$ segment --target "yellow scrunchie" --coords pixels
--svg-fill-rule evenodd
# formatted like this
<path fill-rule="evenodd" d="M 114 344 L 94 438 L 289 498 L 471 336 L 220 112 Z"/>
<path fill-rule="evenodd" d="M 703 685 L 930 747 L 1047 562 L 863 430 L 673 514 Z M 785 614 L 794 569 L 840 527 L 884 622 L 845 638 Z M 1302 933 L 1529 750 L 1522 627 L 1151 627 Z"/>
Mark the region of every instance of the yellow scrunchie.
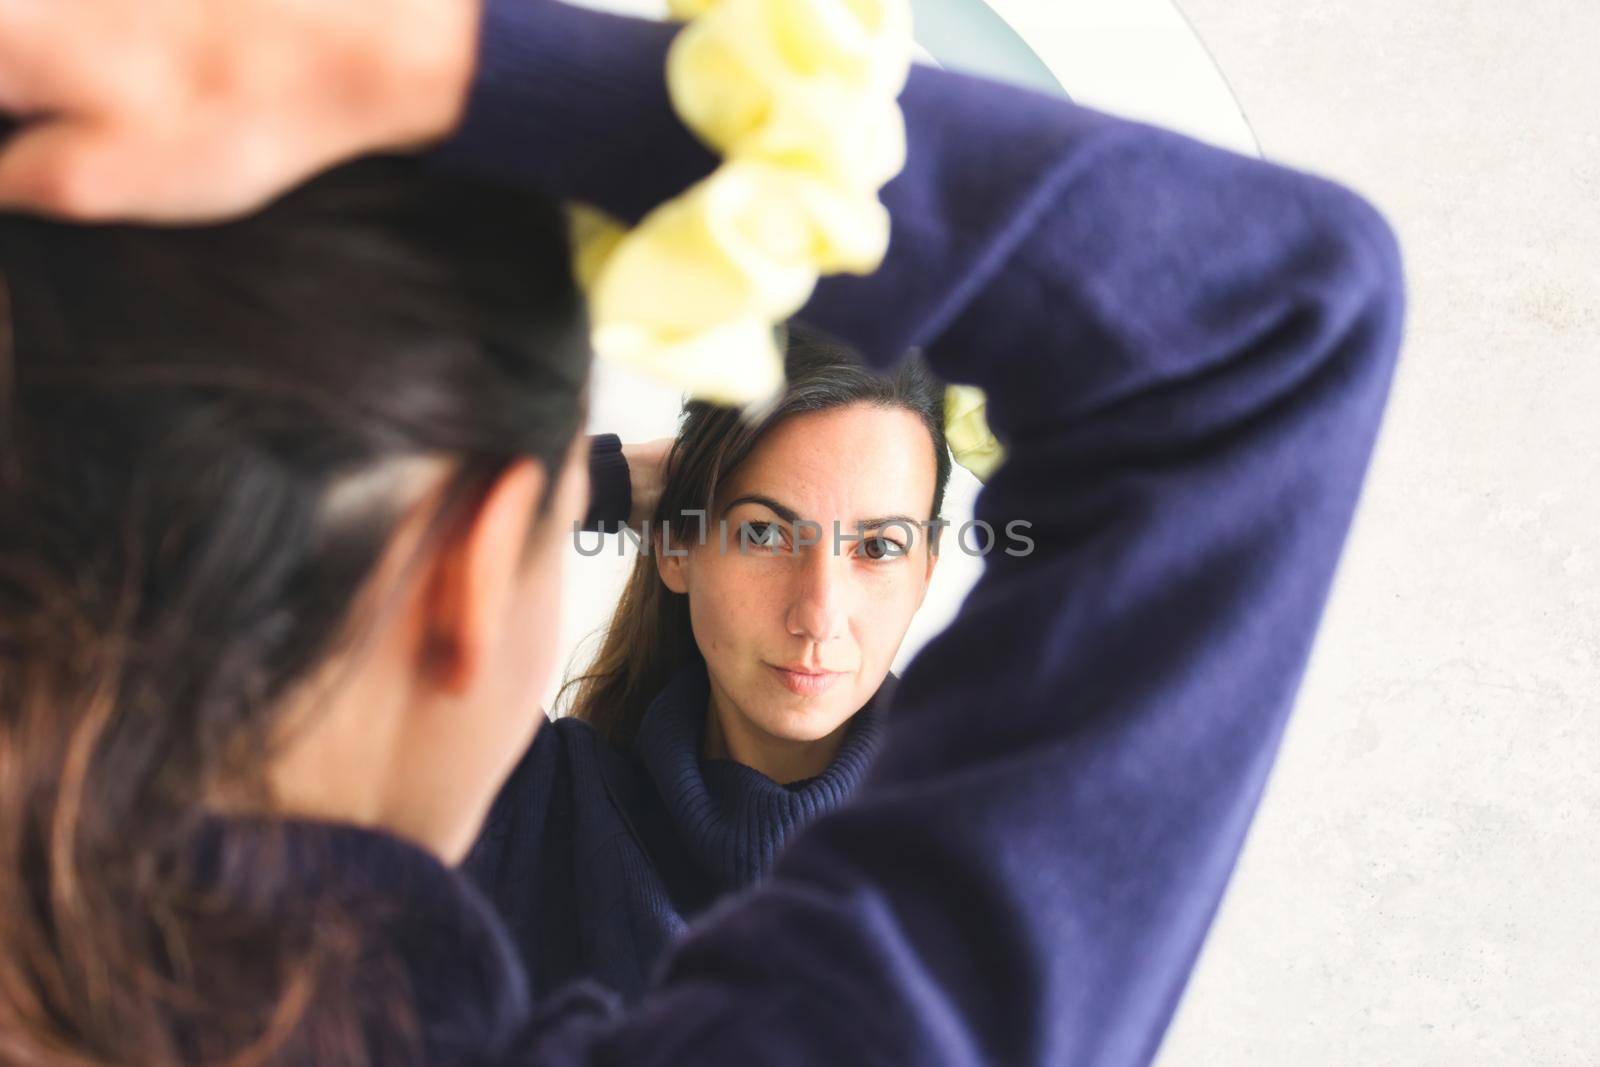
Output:
<path fill-rule="evenodd" d="M 979 388 L 967 385 L 949 385 L 945 397 L 945 428 L 947 443 L 955 460 L 970 471 L 981 481 L 986 481 L 1004 459 L 1004 449 L 989 428 L 986 417 L 986 396 Z"/>
<path fill-rule="evenodd" d="M 905 166 L 905 132 L 897 98 L 909 72 L 911 45 L 909 0 L 672 0 L 673 15 L 690 19 L 668 52 L 667 79 L 674 108 L 688 127 L 726 158 L 717 171 L 680 196 L 659 206 L 630 231 L 588 207 L 573 207 L 574 272 L 588 295 L 595 353 L 664 379 L 695 397 L 724 403 L 754 405 L 775 397 L 783 385 L 783 359 L 773 331 L 807 302 L 821 273 L 869 274 L 880 266 L 889 244 L 889 219 L 877 192 Z"/>

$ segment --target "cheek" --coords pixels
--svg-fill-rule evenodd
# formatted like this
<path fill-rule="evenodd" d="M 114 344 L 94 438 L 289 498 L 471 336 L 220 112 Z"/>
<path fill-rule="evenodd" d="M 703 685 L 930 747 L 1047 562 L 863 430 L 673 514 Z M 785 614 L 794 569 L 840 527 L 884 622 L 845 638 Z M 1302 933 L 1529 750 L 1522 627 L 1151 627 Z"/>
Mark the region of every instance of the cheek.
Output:
<path fill-rule="evenodd" d="M 703 655 L 712 663 L 734 655 L 756 655 L 770 641 L 776 612 L 780 610 L 771 578 L 756 561 L 733 556 L 721 557 L 708 553 L 691 572 L 688 584 L 691 616 L 695 639 Z"/>
<path fill-rule="evenodd" d="M 921 588 L 918 575 L 906 568 L 902 572 L 884 576 L 866 584 L 857 609 L 855 632 L 862 653 L 863 663 L 886 668 L 893 659 L 916 611 Z"/>

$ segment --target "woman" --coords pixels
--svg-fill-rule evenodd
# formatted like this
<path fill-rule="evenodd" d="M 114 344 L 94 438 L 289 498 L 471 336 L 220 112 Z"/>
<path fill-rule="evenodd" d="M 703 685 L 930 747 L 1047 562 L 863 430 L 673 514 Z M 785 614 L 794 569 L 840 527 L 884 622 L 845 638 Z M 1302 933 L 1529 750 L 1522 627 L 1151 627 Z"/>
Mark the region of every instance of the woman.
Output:
<path fill-rule="evenodd" d="M 295 535 L 318 580 L 289 586 L 336 614 L 379 542 L 411 547 L 420 530 L 391 516 L 355 522 L 354 539 L 308 540 L 310 498 L 353 447 L 328 447 L 383 384 L 433 414 L 433 385 L 475 393 L 453 365 L 432 364 L 418 394 L 407 362 L 467 355 L 447 337 L 482 332 L 470 362 L 513 376 L 537 355 L 512 301 L 480 332 L 451 300 L 397 372 L 376 356 L 353 362 L 364 390 L 313 390 L 306 420 L 260 423 L 262 479 L 190 478 L 144 444 L 138 458 L 174 500 L 200 498 L 202 521 L 171 525 L 137 493 L 114 517 L 151 523 L 161 542 L 130 541 L 54 507 L 95 506 L 124 483 L 99 473 L 141 423 L 65 418 L 59 448 L 78 487 L 47 506 L 8 489 L 0 523 L 76 595 L 41 601 L 25 567 L 5 616 L 3 966 L 0 1056 L 14 1063 L 369 1062 L 402 1041 L 421 1047 L 413 1063 L 1138 1064 L 1153 1057 L 1237 856 L 1307 659 L 1376 435 L 1399 344 L 1404 279 L 1392 231 L 1365 200 L 1321 179 L 1068 103 L 944 72 L 916 70 L 903 95 L 910 163 L 884 194 L 896 237 L 877 275 L 823 284 L 801 316 L 885 368 L 918 346 L 937 375 L 982 386 L 1009 457 L 978 498 L 980 519 L 1031 521 L 1032 553 L 993 553 L 957 619 L 910 664 L 896 690 L 882 751 L 852 801 L 799 834 L 759 886 L 701 917 L 671 949 L 637 1004 L 626 1011 L 585 987 L 531 1005 L 507 934 L 478 895 L 448 868 L 533 727 L 554 583 L 544 531 L 583 510 L 560 470 L 566 426 L 520 404 L 508 425 L 480 431 L 453 400 L 423 451 L 493 454 L 417 569 L 427 595 L 407 594 L 399 559 L 374 574 L 370 639 L 325 663 L 283 602 L 284 569 L 240 564 Z M 477 55 L 442 103 L 344 88 L 360 113 L 315 114 L 317 137 L 289 170 L 344 152 L 451 139 L 431 160 L 634 218 L 706 166 L 706 153 L 674 119 L 660 75 L 674 28 L 548 3 L 490 0 Z M 347 18 L 347 5 L 230 5 L 238 19 L 192 19 L 204 7 L 107 2 L 59 13 L 96 22 L 119 63 L 102 73 L 230 70 L 198 115 L 185 113 L 189 82 L 149 131 L 159 157 L 196 130 L 225 133 L 235 92 L 292 126 L 336 54 L 363 71 L 393 38 L 323 40 L 317 20 Z M 129 763 L 195 806 L 194 771 L 225 761 L 266 774 L 262 749 L 227 745 L 186 710 L 199 700 L 263 709 L 287 684 L 320 710 L 282 741 L 281 790 L 316 819 L 276 821 L 280 851 L 262 851 L 248 818 L 225 819 L 194 871 L 233 892 L 167 897 L 171 852 L 116 854 L 115 826 L 83 836 L 83 816 L 140 817 L 152 801 L 118 786 Z M 82 132 L 128 137 L 151 98 L 68 94 L 38 76 L 25 100 L 45 122 L 0 167 L 12 179 Z M 46 316 L 17 346 L 22 403 L 42 419 L 77 399 L 30 390 L 25 377 L 59 365 L 48 339 L 84 321 Z M 328 514 L 356 519 L 406 480 L 395 472 L 334 495 Z M 155 631 L 104 643 L 75 608 L 85 590 L 106 589 L 105 618 Z M 240 415 L 233 403 L 204 417 L 153 420 L 204 446 Z M 416 446 L 410 406 L 355 453 L 373 458 Z M 260 483 L 288 494 L 279 524 L 224 504 Z M 127 702 L 103 665 L 167 649 Z M 0 48 L 42 57 L 59 25 L 8 24 Z M 108 31 L 171 17 L 200 42 L 146 34 L 131 42 Z M 100 338 L 111 370 L 128 357 L 118 319 L 143 310 L 130 298 Z M 264 39 L 300 42 L 279 64 L 231 64 Z M 266 672 L 247 654 L 257 633 L 284 645 Z M 210 386 L 272 386 L 259 362 Z M 153 586 L 168 605 L 160 616 L 122 610 Z M 80 865 L 90 843 L 119 861 L 116 871 Z M 403 23 L 408 7 L 375 2 L 361 14 Z M 369 267 L 395 250 L 363 240 L 353 258 Z M 307 351 L 302 372 L 318 382 L 333 355 Z M 404 281 L 447 282 L 401 256 Z M 462 286 L 499 295 L 498 269 Z M 507 438 L 546 458 L 508 462 Z M 410 299 L 378 319 L 414 325 Z M 448 105 L 472 88 L 464 124 Z M 138 547 L 151 572 L 118 563 Z M 357 284 L 323 299 L 373 296 Z M 231 256 L 255 251 L 220 234 Z"/>
<path fill-rule="evenodd" d="M 360 889 L 338 902 L 296 867 L 295 850 L 342 839 L 344 823 L 384 829 L 453 861 L 470 846 L 492 797 L 539 721 L 534 695 L 551 667 L 560 560 L 586 499 L 582 422 L 588 361 L 582 304 L 567 273 L 564 219 L 548 201 L 418 174 L 415 164 L 377 162 L 333 173 L 256 217 L 213 230 L 76 229 L 8 218 L 0 228 L 15 363 L 0 422 L 7 473 L 0 495 L 0 730 L 4 907 L 0 1062 L 185 1063 L 277 1038 L 262 1020 L 313 994 L 317 1016 L 276 1053 L 284 1062 L 316 1062 L 316 1048 L 363 1048 L 368 1008 L 406 999 L 395 977 L 378 974 L 369 990 L 349 980 L 363 954 L 389 952 L 343 914 Z M 410 1041 L 403 1028 L 370 1049 L 380 1062 Z M 277 833 L 280 818 L 330 828 L 326 835 Z M 466 893 L 444 893 L 443 903 L 481 909 Z"/>
<path fill-rule="evenodd" d="M 881 740 L 890 666 L 939 559 L 929 533 L 940 512 L 951 461 L 943 434 L 943 387 L 914 359 L 888 379 L 870 373 L 839 346 L 796 330 L 787 349 L 785 396 L 759 423 L 748 423 L 733 409 L 689 403 L 650 516 L 651 542 L 638 558 L 594 662 L 579 679 L 571 715 L 542 730 L 502 792 L 464 869 L 494 901 L 517 937 L 536 994 L 589 977 L 627 996 L 637 995 L 665 946 L 718 897 L 753 884 L 792 836 L 845 800 L 860 782 Z"/>

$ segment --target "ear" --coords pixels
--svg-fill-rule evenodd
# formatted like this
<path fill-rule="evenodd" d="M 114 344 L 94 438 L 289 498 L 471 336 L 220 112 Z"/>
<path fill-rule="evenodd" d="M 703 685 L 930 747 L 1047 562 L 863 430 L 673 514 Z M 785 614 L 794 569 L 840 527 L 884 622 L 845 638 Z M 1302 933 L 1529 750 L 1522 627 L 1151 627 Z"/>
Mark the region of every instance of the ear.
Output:
<path fill-rule="evenodd" d="M 669 555 L 663 549 L 663 538 L 657 533 L 651 549 L 658 573 L 664 585 L 673 593 L 687 594 L 687 556 L 675 554 L 686 550 L 681 547 L 674 547 L 674 554 Z"/>
<path fill-rule="evenodd" d="M 494 482 L 460 534 L 440 547 L 428 584 L 424 655 L 429 680 L 456 696 L 472 689 L 510 607 L 537 506 L 547 484 L 547 474 L 541 462 L 526 458 L 508 467 Z"/>

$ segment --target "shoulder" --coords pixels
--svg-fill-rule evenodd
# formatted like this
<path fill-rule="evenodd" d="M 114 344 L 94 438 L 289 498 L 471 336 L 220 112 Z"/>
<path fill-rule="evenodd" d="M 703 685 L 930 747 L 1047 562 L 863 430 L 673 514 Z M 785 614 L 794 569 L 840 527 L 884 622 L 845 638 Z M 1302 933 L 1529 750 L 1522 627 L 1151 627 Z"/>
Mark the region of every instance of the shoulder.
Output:
<path fill-rule="evenodd" d="M 485 832 L 534 812 L 542 813 L 548 809 L 553 798 L 569 794 L 575 770 L 579 773 L 594 761 L 600 738 L 590 725 L 568 717 L 543 721 L 532 741 L 504 782 L 485 820 Z"/>
<path fill-rule="evenodd" d="M 559 743 L 570 748 L 580 748 L 591 751 L 606 745 L 598 732 L 589 722 L 570 716 L 564 716 L 549 721 L 543 731 L 559 739 Z"/>
<path fill-rule="evenodd" d="M 575 800 L 582 801 L 586 796 L 604 794 L 606 780 L 626 771 L 630 764 L 627 756 L 608 743 L 590 723 L 570 717 L 564 717 L 552 721 L 543 731 L 549 735 L 550 761 L 570 785 Z"/>
<path fill-rule="evenodd" d="M 632 808 L 642 785 L 642 771 L 631 755 L 609 743 L 589 722 L 567 717 L 556 720 L 551 724 L 552 746 L 559 748 L 558 758 L 567 777 L 575 803 L 581 806 L 595 806 L 621 814 Z"/>
<path fill-rule="evenodd" d="M 614 790 L 631 791 L 632 762 L 609 743 L 589 723 L 566 716 L 543 723 L 534 740 L 503 785 L 485 822 L 484 837 L 510 833 L 521 836 L 534 826 L 542 833 L 554 822 L 580 821 L 584 810 L 606 806 Z"/>
<path fill-rule="evenodd" d="M 547 791 L 553 781 L 569 775 L 575 762 L 583 763 L 592 760 L 597 749 L 603 747 L 602 739 L 590 724 L 568 717 L 545 720 L 503 785 L 491 821 L 507 798 L 532 791 Z"/>
<path fill-rule="evenodd" d="M 502 784 L 485 817 L 477 839 L 463 866 L 472 874 L 492 878 L 508 855 L 533 854 L 539 843 L 570 808 L 573 747 L 582 747 L 585 740 L 570 728 L 570 720 L 548 720 L 541 723 L 534 737 Z"/>

